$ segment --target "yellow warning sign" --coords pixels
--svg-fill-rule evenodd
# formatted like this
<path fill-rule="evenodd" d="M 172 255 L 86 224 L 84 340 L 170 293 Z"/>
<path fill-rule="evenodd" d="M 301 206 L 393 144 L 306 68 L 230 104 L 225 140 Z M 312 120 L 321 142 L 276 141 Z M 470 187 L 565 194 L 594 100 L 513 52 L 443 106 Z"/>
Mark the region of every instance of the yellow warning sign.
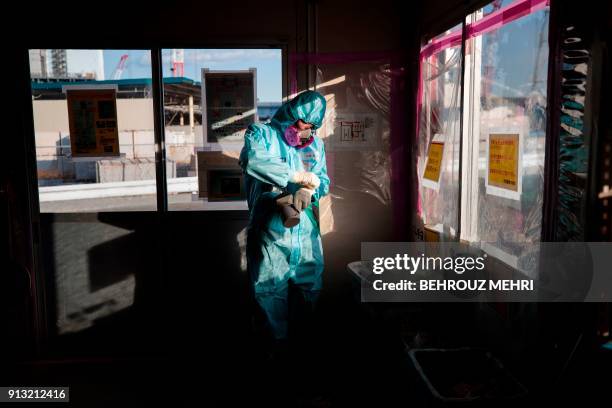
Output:
<path fill-rule="evenodd" d="M 516 192 L 518 192 L 519 162 L 519 134 L 513 133 L 498 133 L 489 135 L 488 172 L 488 185 Z"/>
<path fill-rule="evenodd" d="M 112 89 L 69 89 L 66 91 L 68 108 L 71 149 L 73 157 L 110 156 L 120 156 L 116 101 L 116 91 Z"/>
<path fill-rule="evenodd" d="M 444 142 L 432 142 L 429 149 L 425 170 L 423 176 L 424 178 L 435 182 L 439 182 L 441 170 L 444 146 Z"/>

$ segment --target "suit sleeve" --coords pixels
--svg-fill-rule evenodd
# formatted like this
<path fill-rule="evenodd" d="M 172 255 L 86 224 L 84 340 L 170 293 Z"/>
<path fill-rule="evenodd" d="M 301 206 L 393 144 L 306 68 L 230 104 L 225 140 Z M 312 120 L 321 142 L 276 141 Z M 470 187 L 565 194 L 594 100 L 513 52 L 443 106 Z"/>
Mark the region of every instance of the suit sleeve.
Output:
<path fill-rule="evenodd" d="M 245 144 L 241 153 L 240 161 L 242 166 L 246 173 L 263 182 L 277 186 L 282 188 L 286 187 L 294 172 L 277 154 L 272 154 L 269 149 L 269 145 L 263 133 L 267 130 L 259 126 L 250 125 L 245 134 Z"/>
<path fill-rule="evenodd" d="M 319 177 L 320 181 L 320 185 L 315 192 L 314 196 L 317 201 L 322 197 L 329 193 L 330 180 L 327 173 L 326 156 L 325 151 L 324 144 L 325 143 L 321 142 L 320 155 L 320 159 L 316 162 L 311 171 Z"/>

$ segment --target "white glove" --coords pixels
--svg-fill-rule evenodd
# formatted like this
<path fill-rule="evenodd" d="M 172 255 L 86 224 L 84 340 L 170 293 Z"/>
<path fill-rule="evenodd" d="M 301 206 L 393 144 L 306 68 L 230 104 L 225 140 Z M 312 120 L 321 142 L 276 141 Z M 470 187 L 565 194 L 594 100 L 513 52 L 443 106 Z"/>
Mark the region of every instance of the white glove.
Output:
<path fill-rule="evenodd" d="M 304 187 L 296 191 L 294 195 L 293 202 L 294 207 L 300 212 L 308 208 L 311 204 L 312 194 L 313 196 L 315 190 Z"/>
<path fill-rule="evenodd" d="M 296 171 L 293 175 L 290 181 L 294 183 L 298 184 L 311 189 L 317 189 L 320 184 L 320 180 L 317 175 L 311 172 L 300 171 Z"/>

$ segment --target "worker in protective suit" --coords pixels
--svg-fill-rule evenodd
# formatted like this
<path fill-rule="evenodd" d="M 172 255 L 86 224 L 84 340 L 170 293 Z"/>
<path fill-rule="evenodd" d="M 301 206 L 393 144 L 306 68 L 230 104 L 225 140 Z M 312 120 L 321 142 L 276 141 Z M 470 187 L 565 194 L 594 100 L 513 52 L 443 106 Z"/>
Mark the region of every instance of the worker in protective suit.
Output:
<path fill-rule="evenodd" d="M 255 123 L 249 126 L 245 134 L 245 141 L 239 160 L 245 175 L 245 185 L 250 213 L 247 243 L 247 255 L 248 269 L 256 301 L 261 307 L 275 339 L 282 341 L 288 338 L 288 296 L 290 283 L 300 290 L 307 307 L 313 307 L 322 285 L 323 253 L 317 216 L 318 200 L 328 193 L 330 181 L 327 174 L 326 161 L 323 141 L 312 133 L 322 125 L 326 108 L 325 98 L 317 92 L 305 91 L 281 106 L 268 124 Z M 276 199 L 284 194 L 292 196 L 293 205 L 299 212 L 299 223 L 292 227 L 286 227 Z"/>

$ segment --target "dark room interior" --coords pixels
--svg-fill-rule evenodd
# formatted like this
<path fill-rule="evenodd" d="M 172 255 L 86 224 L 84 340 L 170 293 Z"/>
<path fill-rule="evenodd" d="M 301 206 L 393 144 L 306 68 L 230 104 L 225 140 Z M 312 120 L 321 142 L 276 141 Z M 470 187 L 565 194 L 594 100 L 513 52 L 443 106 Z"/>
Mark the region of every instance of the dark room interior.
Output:
<path fill-rule="evenodd" d="M 562 244 L 568 253 L 578 244 L 592 243 L 612 256 L 611 191 L 612 131 L 611 77 L 612 3 L 562 0 L 428 0 L 409 2 L 328 0 L 183 2 L 74 2 L 12 5 L 4 31 L 9 44 L 3 65 L 6 157 L 0 163 L 0 387 L 69 387 L 69 405 L 88 407 L 149 406 L 414 407 L 461 406 L 609 406 L 612 396 L 611 286 L 602 287 L 600 299 L 550 301 L 494 299 L 467 302 L 368 300 L 359 271 L 369 243 L 475 244 L 487 257 L 487 277 L 527 277 L 546 284 L 546 274 L 532 265 L 545 259 L 543 243 Z M 311 90 L 324 98 L 325 116 L 312 127 L 312 138 L 324 143 L 329 190 L 312 207 L 325 256 L 321 288 L 313 310 L 293 282 L 288 285 L 288 343 L 280 349 L 270 332 L 269 315 L 252 284 L 253 212 L 249 188 L 250 167 L 242 168 L 249 130 L 272 125 L 282 108 Z M 589 283 L 612 278 L 611 263 L 593 258 L 593 270 L 560 267 L 557 278 L 578 293 L 586 275 Z M 512 175 L 497 177 L 490 152 L 497 141 L 517 148 Z M 98 101 L 91 146 L 79 127 L 89 120 L 87 102 Z M 223 93 L 240 94 L 236 110 Z"/>

